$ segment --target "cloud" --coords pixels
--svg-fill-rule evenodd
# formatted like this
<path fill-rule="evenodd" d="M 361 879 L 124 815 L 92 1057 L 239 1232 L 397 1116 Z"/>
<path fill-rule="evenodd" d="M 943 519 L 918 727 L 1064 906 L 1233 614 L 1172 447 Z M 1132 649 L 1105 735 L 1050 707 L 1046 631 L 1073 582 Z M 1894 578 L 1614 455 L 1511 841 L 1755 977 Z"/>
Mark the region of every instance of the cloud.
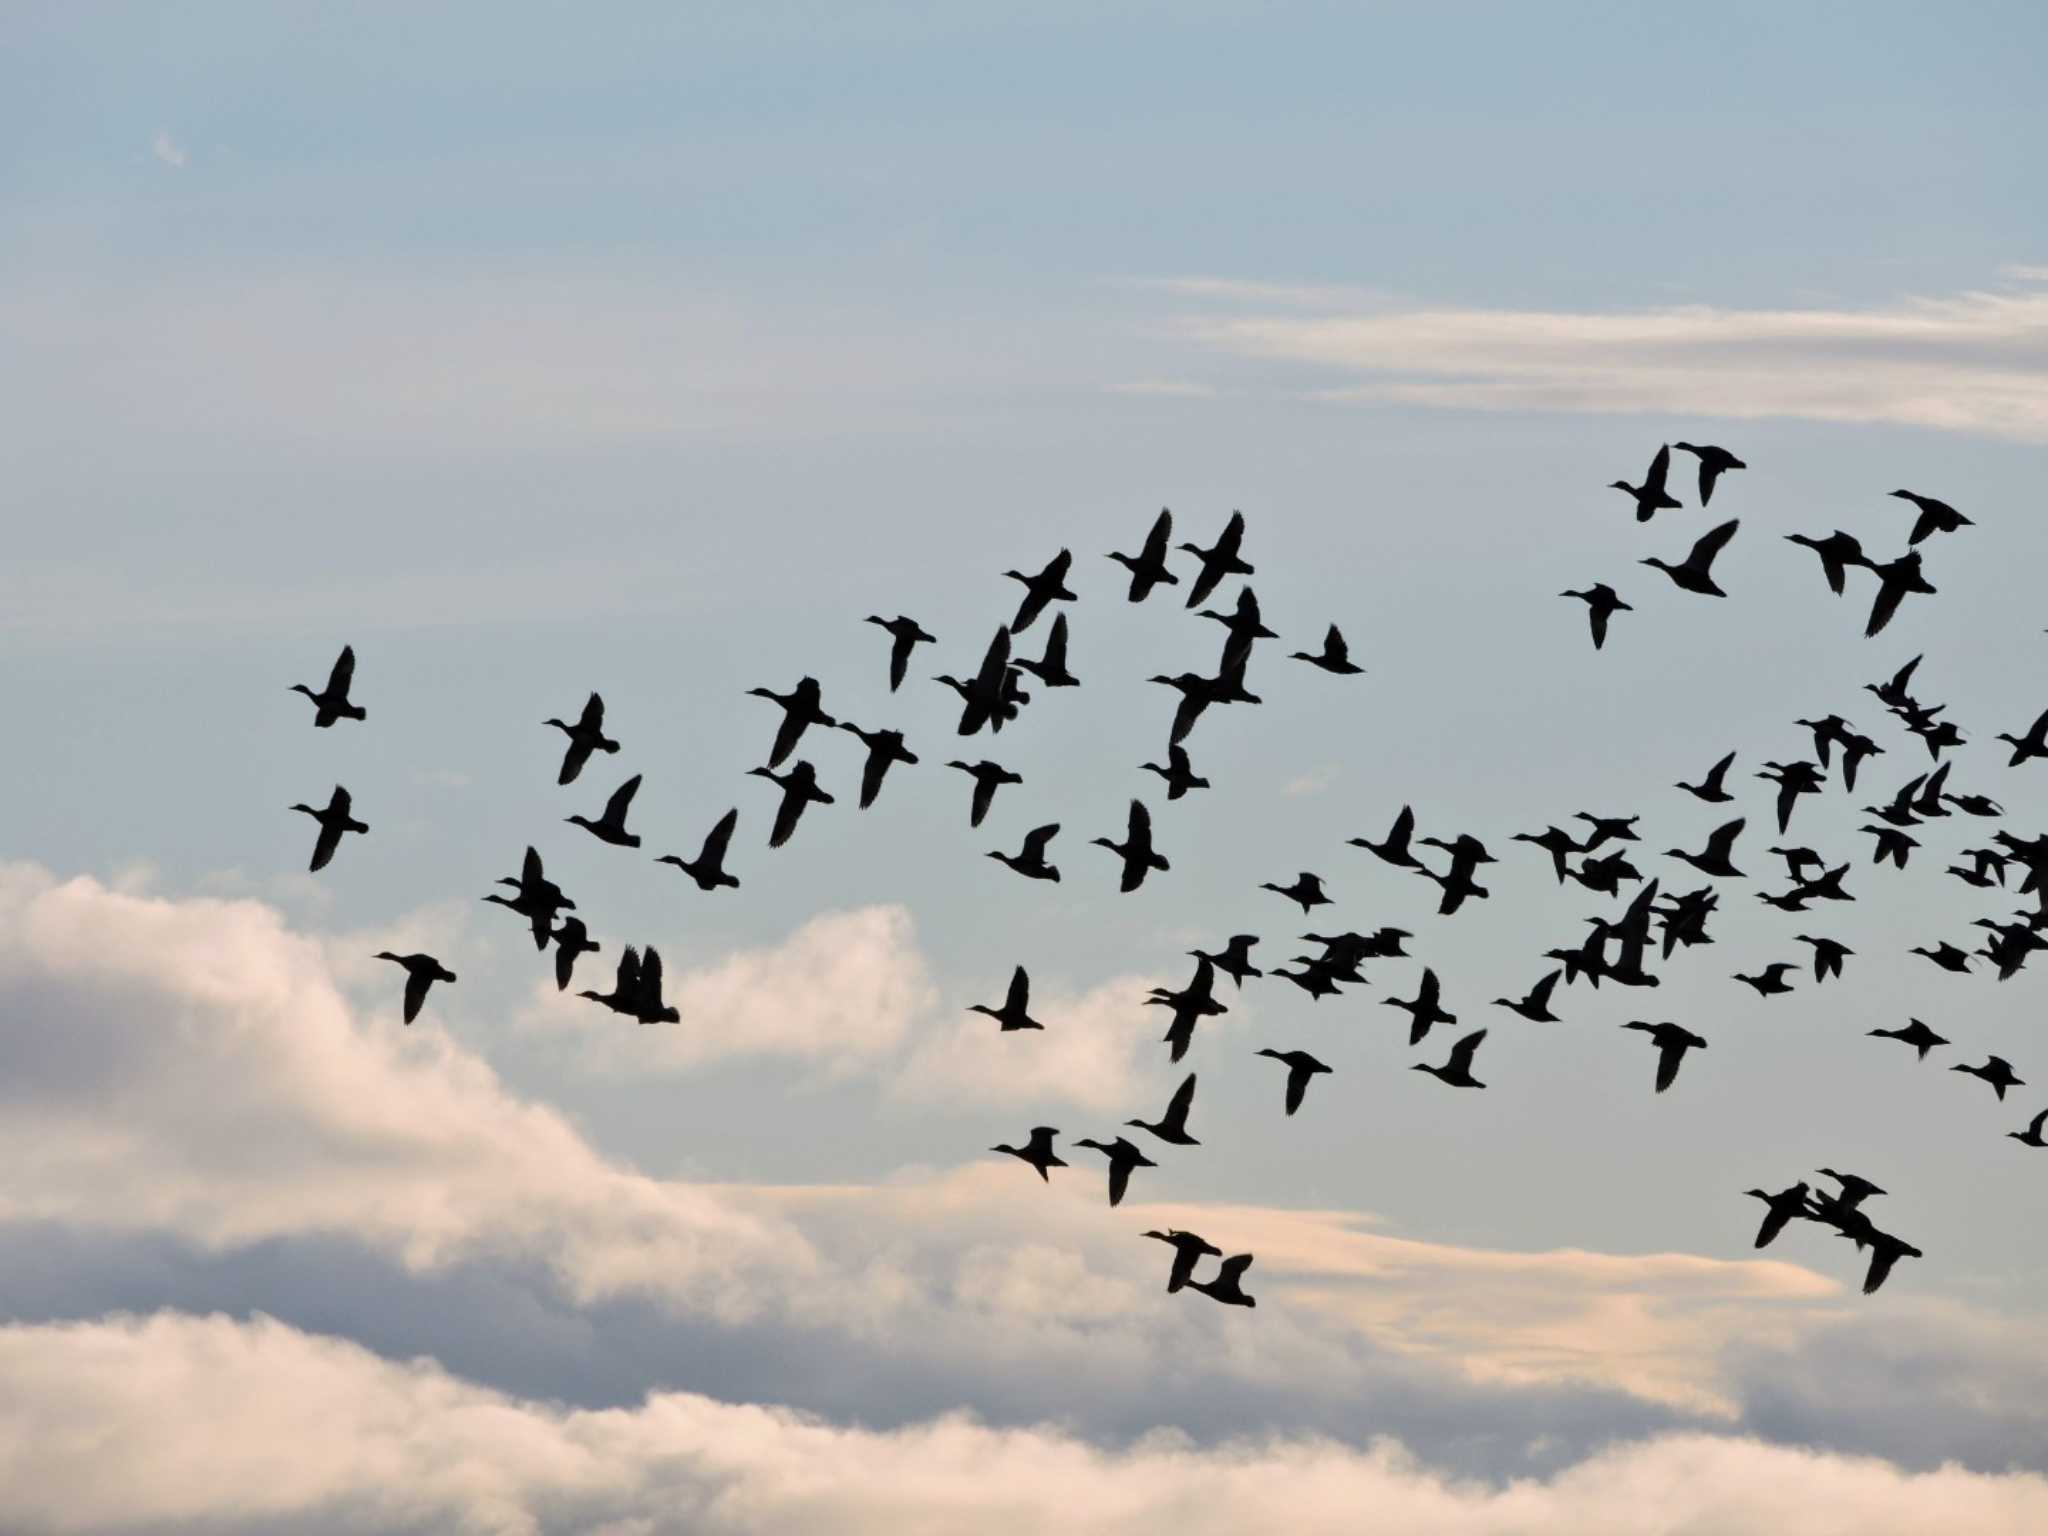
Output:
<path fill-rule="evenodd" d="M 881 1432 L 781 1409 L 664 1391 L 629 1409 L 579 1410 L 508 1396 L 453 1377 L 429 1360 L 395 1361 L 258 1316 L 245 1321 L 164 1313 L 71 1325 L 0 1328 L 0 1474 L 9 1490 L 10 1527 L 29 1536 L 174 1524 L 179 1530 L 450 1530 L 518 1536 L 574 1531 L 922 1536 L 971 1529 L 989 1536 L 1057 1529 L 1080 1536 L 1222 1535 L 1284 1522 L 1301 1536 L 1358 1531 L 1361 1519 L 1408 1536 L 1615 1536 L 1647 1528 L 1747 1536 L 1783 1532 L 1900 1536 L 1938 1530 L 2016 1536 L 2048 1527 L 2048 1482 L 2033 1474 L 1984 1475 L 1949 1466 L 1916 1475 L 1884 1461 L 1771 1446 L 1740 1437 L 1682 1434 L 1620 1442 L 1551 1475 L 1489 1483 L 1450 1478 L 1388 1439 L 1360 1448 L 1322 1438 L 1267 1436 L 1202 1448 L 1167 1430 L 1109 1449 L 1051 1427 L 995 1429 L 958 1414 Z"/>
<path fill-rule="evenodd" d="M 1313 796 L 1328 788 L 1338 777 L 1339 770 L 1335 765 L 1325 764 L 1311 769 L 1304 773 L 1287 781 L 1282 787 L 1283 795 L 1293 798 Z"/>
<path fill-rule="evenodd" d="M 1261 313 L 1188 314 L 1177 322 L 1180 333 L 1216 352 L 1313 369 L 1303 388 L 1320 398 L 1384 401 L 1462 409 L 1688 414 L 1734 418 L 1792 417 L 1839 422 L 1881 422 L 2037 442 L 2048 441 L 2048 290 L 2037 289 L 2040 269 L 2019 267 L 2004 272 L 2020 286 L 2004 292 L 1971 291 L 1940 298 L 1911 297 L 1861 309 L 1738 310 L 1699 305 L 1604 313 L 1433 308 L 1317 299 L 1314 290 L 1289 291 Z M 1259 300 L 1258 287 L 1218 282 L 1213 296 L 1236 303 Z M 1171 291 L 1210 298 L 1183 279 Z"/>
<path fill-rule="evenodd" d="M 186 167 L 189 157 L 186 151 L 172 140 L 167 130 L 159 128 L 153 138 L 151 148 L 153 156 L 161 163 L 175 170 L 181 170 Z"/>

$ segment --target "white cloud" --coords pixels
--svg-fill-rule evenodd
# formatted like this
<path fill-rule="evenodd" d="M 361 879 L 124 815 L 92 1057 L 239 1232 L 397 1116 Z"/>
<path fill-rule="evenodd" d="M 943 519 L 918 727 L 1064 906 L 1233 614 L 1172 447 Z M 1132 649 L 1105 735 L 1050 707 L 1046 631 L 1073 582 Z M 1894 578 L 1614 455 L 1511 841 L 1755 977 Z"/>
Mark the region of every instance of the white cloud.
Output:
<path fill-rule="evenodd" d="M 1325 764 L 1316 767 L 1286 782 L 1282 787 L 1282 794 L 1295 798 L 1312 796 L 1326 789 L 1336 780 L 1339 770 L 1335 765 Z"/>
<path fill-rule="evenodd" d="M 153 138 L 151 148 L 153 156 L 161 163 L 175 170 L 181 170 L 187 165 L 189 157 L 186 151 L 172 140 L 167 130 L 159 128 Z"/>
<path fill-rule="evenodd" d="M 422 1359 L 401 1363 L 269 1320 L 161 1314 L 72 1325 L 0 1328 L 0 1480 L 8 1489 L 9 1527 L 25 1536 L 155 1526 L 297 1532 L 450 1530 L 508 1536 L 577 1531 L 946 1536 L 965 1529 L 992 1536 L 1057 1529 L 1075 1536 L 1229 1536 L 1281 1522 L 1301 1536 L 1387 1530 L 1410 1536 L 1629 1536 L 1647 1530 L 1738 1536 L 1919 1536 L 1928 1531 L 2024 1536 L 2048 1527 L 2048 1482 L 2033 1474 L 1983 1475 L 1951 1466 L 1916 1474 L 1881 1460 L 1778 1447 L 1736 1437 L 1689 1434 L 1622 1442 L 1548 1477 L 1489 1483 L 1450 1478 L 1386 1439 L 1362 1449 L 1325 1439 L 1268 1437 L 1201 1448 L 1166 1430 L 1121 1449 L 1098 1448 L 1054 1428 L 994 1429 L 956 1415 L 878 1433 L 776 1408 L 663 1391 L 634 1408 L 572 1411 L 479 1388 Z"/>

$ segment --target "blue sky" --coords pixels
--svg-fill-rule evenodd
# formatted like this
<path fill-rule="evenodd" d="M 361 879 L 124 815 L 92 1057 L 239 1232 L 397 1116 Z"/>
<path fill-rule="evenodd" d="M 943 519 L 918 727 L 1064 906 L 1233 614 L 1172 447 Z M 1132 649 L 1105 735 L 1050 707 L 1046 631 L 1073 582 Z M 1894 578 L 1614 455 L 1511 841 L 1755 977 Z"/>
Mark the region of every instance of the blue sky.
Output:
<path fill-rule="evenodd" d="M 2034 831 L 2043 788 L 1988 741 L 2038 714 L 2038 474 L 2048 430 L 2048 229 L 2035 191 L 2043 20 L 2034 8 L 1132 5 L 935 6 L 23 8 L 0 66 L 0 466 L 10 510 L 0 598 L 8 928 L 7 1101 L 23 1138 L 0 1186 L 0 1345 L 35 1379 L 68 1380 L 83 1349 L 199 1396 L 242 1394 L 219 1352 L 421 1424 L 413 1357 L 547 1437 L 595 1433 L 559 1412 L 618 1409 L 658 1442 L 675 1403 L 761 1504 L 741 1529 L 802 1519 L 734 1413 L 764 1403 L 936 1469 L 955 1410 L 1096 1468 L 1102 1530 L 1164 1478 L 1131 1437 L 1328 1434 L 1347 1499 L 1535 1475 L 1561 1529 L 1601 1528 L 1573 1478 L 1684 1479 L 1719 1457 L 1838 1456 L 1886 1519 L 1922 1498 L 2025 1524 L 2040 1497 L 2039 1359 L 2037 1164 L 2003 1137 L 2048 1100 L 1989 1092 L 1861 1033 L 1913 1015 L 2026 1071 L 2037 979 L 1947 978 L 1902 952 L 2007 911 L 1939 873 L 1981 827 L 1936 826 L 1905 876 L 1871 869 L 1857 795 L 1803 803 L 1792 836 L 1854 864 L 1855 905 L 1817 917 L 1858 950 L 1843 982 L 1760 1003 L 1728 973 L 1803 955 L 1799 931 L 1730 881 L 1713 946 L 1675 960 L 1656 995 L 1561 991 L 1557 1027 L 1502 1013 L 1605 901 L 1565 892 L 1511 835 L 1586 811 L 1642 814 L 1651 874 L 1721 819 L 1669 787 L 1736 748 L 1751 874 L 1773 871 L 1757 765 L 1808 751 L 1793 718 L 1839 710 L 1885 744 L 1865 781 L 1887 795 L 1925 756 L 1859 689 L 1910 657 L 1971 738 L 1953 774 Z M 1413 995 L 1414 962 L 1323 1005 L 1256 985 L 1197 1044 L 1199 1147 L 1139 1173 L 1130 1210 L 1104 1211 L 1090 1155 L 1049 1191 L 979 1151 L 1043 1121 L 1080 1136 L 1158 1109 L 1175 1081 L 1140 998 L 1195 944 L 1255 931 L 1270 962 L 1306 927 L 1255 886 L 1307 868 L 1329 879 L 1342 927 L 1406 926 L 1466 1027 L 1491 1026 L 1476 1095 L 1421 1080 L 1382 997 Z M 1214 787 L 1169 807 L 1150 775 L 1174 701 L 1145 677 L 1210 665 L 1219 633 L 1165 591 L 1132 608 L 1113 565 L 1163 505 L 1205 543 L 1241 507 L 1273 643 L 1254 665 L 1263 708 L 1216 712 L 1190 743 Z M 557 999 L 518 928 L 475 899 L 537 842 L 607 944 L 659 942 L 689 1017 L 659 1040 Z M 82 1525 L 455 1521 L 503 1530 L 689 1520 L 699 1492 L 654 1475 L 589 1497 L 509 1473 L 502 1507 L 452 1488 L 425 1518 L 341 1495 L 177 1509 L 147 1477 Z M 1075 672 L 997 742 L 959 742 L 933 671 L 970 669 L 1026 570 L 1073 548 Z M 842 717 L 904 729 L 923 759 L 858 813 L 851 737 L 804 742 L 840 801 L 768 852 L 770 707 L 743 694 L 812 673 Z M 1847 1244 L 1795 1231 L 1755 1263 L 1747 1188 L 1827 1163 L 1878 1177 L 1897 1228 L 1928 1251 L 1866 1300 Z M 1877 641 L 1782 534 L 1850 528 L 1882 556 L 1905 547 L 1900 485 L 1947 497 L 1978 525 L 1926 546 L 1934 583 Z M 1137 1230 L 1171 1217 L 1261 1251 L 1256 1318 L 1169 1306 Z M 1426 829 L 1486 839 L 1494 899 L 1439 921 L 1426 886 L 1343 846 L 1412 801 Z M 1727 443 L 1752 466 L 1641 529 L 1609 483 L 1676 437 Z M 626 750 L 557 790 L 552 730 L 595 687 Z M 310 879 L 298 801 L 341 781 L 374 831 Z M 1647 572 L 1724 515 L 1743 519 L 1715 604 Z M 1663 1099 L 1628 1020 L 1646 1001 L 1714 1042 Z M 650 856 L 693 847 L 729 805 L 742 890 L 704 898 Z M 1101 850 L 1138 794 L 1175 868 L 1126 898 Z M 287 684 L 317 681 L 351 641 L 369 721 L 314 733 Z M 992 1040 L 967 1016 L 1023 961 L 1045 999 L 1046 1039 Z M 404 1034 L 384 946 L 433 948 L 462 977 Z M 870 612 L 914 614 L 940 638 L 891 697 Z M 638 771 L 637 856 L 564 826 Z M 980 856 L 1053 819 L 1062 885 L 1029 885 Z M 1307 1047 L 1339 1069 L 1286 1121 L 1264 1045 Z M 1597 656 L 1564 589 L 1596 579 L 1635 602 Z M 147 1401 L 67 1397 L 163 1458 L 217 1454 L 153 1439 Z M 970 833 L 960 751 L 1025 773 Z M 1283 659 L 1336 621 L 1368 674 L 1338 681 Z M 78 1484 L 52 1459 L 13 1523 L 55 1529 Z M 334 1489 L 364 1486 L 370 1435 L 337 1452 Z M 879 1497 L 850 1474 L 834 1488 L 845 1529 Z M 1513 1515 L 1450 1500 L 1442 1530 Z M 1377 1435 L 1419 1458 L 1405 1473 L 1372 1460 Z"/>

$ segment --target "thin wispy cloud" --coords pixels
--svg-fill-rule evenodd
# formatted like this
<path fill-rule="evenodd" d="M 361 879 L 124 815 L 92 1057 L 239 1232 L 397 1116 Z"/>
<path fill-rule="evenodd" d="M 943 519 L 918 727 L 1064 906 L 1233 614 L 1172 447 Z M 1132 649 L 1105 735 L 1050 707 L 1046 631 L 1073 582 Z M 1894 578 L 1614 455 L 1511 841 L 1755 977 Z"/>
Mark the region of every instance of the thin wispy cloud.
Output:
<path fill-rule="evenodd" d="M 150 149 L 155 159 L 174 170 L 182 170 L 187 166 L 189 158 L 187 151 L 173 140 L 167 130 L 160 128 L 155 132 Z"/>

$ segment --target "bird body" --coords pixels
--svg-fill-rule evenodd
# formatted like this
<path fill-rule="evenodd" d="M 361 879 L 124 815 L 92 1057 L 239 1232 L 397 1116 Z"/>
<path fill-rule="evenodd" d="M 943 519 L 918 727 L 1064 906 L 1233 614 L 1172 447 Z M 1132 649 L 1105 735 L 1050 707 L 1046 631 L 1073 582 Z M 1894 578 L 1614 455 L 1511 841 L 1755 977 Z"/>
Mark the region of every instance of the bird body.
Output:
<path fill-rule="evenodd" d="M 352 813 L 352 797 L 345 788 L 336 784 L 326 806 L 318 809 L 302 803 L 287 808 L 309 815 L 319 824 L 320 829 L 308 867 L 309 872 L 317 872 L 328 864 L 345 833 L 365 834 L 369 829 L 367 825 L 355 819 Z"/>
<path fill-rule="evenodd" d="M 366 711 L 349 701 L 348 697 L 357 661 L 351 645 L 345 645 L 331 669 L 329 677 L 321 691 L 316 692 L 304 684 L 291 685 L 289 691 L 301 692 L 312 701 L 316 709 L 314 724 L 316 728 L 329 728 L 339 719 L 345 718 L 360 721 L 366 718 Z"/>
<path fill-rule="evenodd" d="M 1107 557 L 1124 566 L 1131 576 L 1127 599 L 1133 603 L 1142 602 L 1158 584 L 1178 584 L 1178 577 L 1167 568 L 1166 561 L 1172 529 L 1171 511 L 1163 508 L 1152 525 L 1139 556 L 1134 556 L 1112 551 Z"/>
<path fill-rule="evenodd" d="M 408 973 L 403 1003 L 403 1022 L 409 1026 L 418 1015 L 430 987 L 435 982 L 455 983 L 456 974 L 446 969 L 435 957 L 422 953 L 402 955 L 386 951 L 377 953 L 374 957 L 399 964 Z"/>
<path fill-rule="evenodd" d="M 1003 1033 L 1021 1030 L 1042 1030 L 1045 1026 L 1028 1016 L 1029 979 L 1025 968 L 1020 965 L 1015 967 L 1001 1008 L 991 1008 L 982 1004 L 970 1005 L 969 1011 L 980 1013 L 997 1020 Z"/>
<path fill-rule="evenodd" d="M 608 799 L 600 816 L 595 822 L 576 814 L 565 818 L 567 822 L 580 826 L 602 841 L 615 846 L 638 848 L 641 841 L 638 835 L 626 831 L 625 820 L 632 801 L 642 781 L 642 775 L 636 774 L 620 785 Z"/>
<path fill-rule="evenodd" d="M 1685 560 L 1674 566 L 1656 557 L 1649 557 L 1639 562 L 1663 571 L 1681 589 L 1701 595 L 1725 597 L 1726 593 L 1712 580 L 1711 569 L 1713 562 L 1738 529 L 1740 520 L 1731 520 L 1708 532 L 1695 542 Z"/>
<path fill-rule="evenodd" d="M 1060 830 L 1060 824 L 1055 823 L 1039 827 L 1028 833 L 1019 852 L 1013 856 L 993 849 L 987 855 L 1027 878 L 1058 882 L 1060 878 L 1060 871 L 1044 859 L 1044 853 L 1051 840 Z"/>
<path fill-rule="evenodd" d="M 603 734 L 605 706 L 599 693 L 592 691 L 577 721 L 573 725 L 556 718 L 549 718 L 541 723 L 560 729 L 569 739 L 557 778 L 558 785 L 566 785 L 576 780 L 594 750 L 614 754 L 619 750 L 619 743 Z"/>
<path fill-rule="evenodd" d="M 676 855 L 661 856 L 656 862 L 675 866 L 691 878 L 701 891 L 712 892 L 722 887 L 738 888 L 740 882 L 722 867 L 737 820 L 737 808 L 730 808 L 707 834 L 696 860 L 685 860 Z"/>
<path fill-rule="evenodd" d="M 1666 491 L 1670 459 L 1670 447 L 1663 444 L 1654 456 L 1641 486 L 1635 486 L 1623 481 L 1611 482 L 1609 488 L 1618 489 L 1630 495 L 1634 502 L 1635 519 L 1640 523 L 1649 521 L 1658 510 L 1679 508 L 1683 505 Z"/>
<path fill-rule="evenodd" d="M 807 806 L 813 803 L 833 804 L 836 798 L 818 787 L 815 769 L 808 760 L 798 760 L 787 774 L 776 774 L 770 766 L 748 770 L 749 776 L 763 777 L 779 786 L 781 795 L 768 842 L 770 848 L 781 848 L 793 833 Z"/>

